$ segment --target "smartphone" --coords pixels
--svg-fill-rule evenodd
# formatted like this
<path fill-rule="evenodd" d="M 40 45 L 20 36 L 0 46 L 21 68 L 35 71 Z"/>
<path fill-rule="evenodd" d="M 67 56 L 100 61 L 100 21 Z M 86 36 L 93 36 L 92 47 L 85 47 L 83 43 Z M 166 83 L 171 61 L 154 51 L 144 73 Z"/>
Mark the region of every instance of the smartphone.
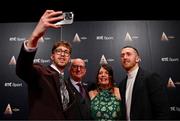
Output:
<path fill-rule="evenodd" d="M 72 24 L 74 19 L 74 13 L 72 12 L 63 12 L 64 19 L 54 24 L 58 26 L 59 24 L 59 26 L 62 25 L 68 24 Z"/>

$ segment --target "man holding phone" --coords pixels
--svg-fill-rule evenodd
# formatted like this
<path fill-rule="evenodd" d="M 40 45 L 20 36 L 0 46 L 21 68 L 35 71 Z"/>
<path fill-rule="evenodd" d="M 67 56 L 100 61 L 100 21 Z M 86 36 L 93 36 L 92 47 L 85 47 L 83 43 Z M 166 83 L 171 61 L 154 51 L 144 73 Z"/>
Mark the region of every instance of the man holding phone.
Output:
<path fill-rule="evenodd" d="M 54 28 L 56 29 L 61 27 L 61 25 L 55 25 L 56 22 L 64 20 L 63 11 L 46 10 L 44 14 L 41 17 L 38 23 L 29 38 L 23 43 L 19 56 L 17 60 L 16 69 L 16 74 L 24 81 L 25 81 L 28 87 L 29 110 L 28 119 L 35 120 L 65 120 L 73 116 L 75 120 L 77 111 L 76 107 L 76 101 L 73 93 L 68 85 L 68 82 L 64 78 L 64 71 L 68 64 L 70 60 L 72 48 L 70 43 L 62 40 L 57 42 L 53 45 L 52 50 L 51 56 L 52 64 L 48 66 L 43 65 L 38 63 L 37 64 L 33 63 L 34 58 L 38 47 L 38 43 L 43 35 L 44 35 L 48 28 Z"/>

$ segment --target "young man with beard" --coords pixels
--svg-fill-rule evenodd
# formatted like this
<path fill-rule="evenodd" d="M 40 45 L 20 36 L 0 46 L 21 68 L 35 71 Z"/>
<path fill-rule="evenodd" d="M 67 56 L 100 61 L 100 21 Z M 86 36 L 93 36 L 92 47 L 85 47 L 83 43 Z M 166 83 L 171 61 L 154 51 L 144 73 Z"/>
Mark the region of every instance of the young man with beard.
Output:
<path fill-rule="evenodd" d="M 120 54 L 120 58 L 122 66 L 125 70 L 127 72 L 127 76 L 126 79 L 124 79 L 120 85 L 121 94 L 122 98 L 122 118 L 128 120 L 128 121 L 133 120 L 150 120 L 155 119 L 153 120 L 168 119 L 169 117 L 169 111 L 168 98 L 166 92 L 166 88 L 165 84 L 158 74 L 148 72 L 142 69 L 139 64 L 140 60 L 139 53 L 137 49 L 131 46 L 127 46 L 122 48 Z"/>
<path fill-rule="evenodd" d="M 66 41 L 62 41 L 62 40 L 57 42 L 53 45 L 52 50 L 51 56 L 52 64 L 48 66 L 43 65 L 38 63 L 37 64 L 33 63 L 34 58 L 38 47 L 38 43 L 41 37 L 44 35 L 48 28 L 59 28 L 62 26 L 56 26 L 54 23 L 58 21 L 63 20 L 62 11 L 46 10 L 44 14 L 43 14 L 31 35 L 23 44 L 17 61 L 16 70 L 16 74 L 24 81 L 25 81 L 28 87 L 29 109 L 29 114 L 28 119 L 39 120 L 63 120 L 67 119 L 76 112 L 72 112 L 73 105 L 77 105 L 74 100 L 75 99 L 74 95 L 71 90 L 68 86 L 67 82 L 64 78 L 64 69 L 68 64 L 70 60 L 71 54 L 72 49 L 70 43 Z"/>

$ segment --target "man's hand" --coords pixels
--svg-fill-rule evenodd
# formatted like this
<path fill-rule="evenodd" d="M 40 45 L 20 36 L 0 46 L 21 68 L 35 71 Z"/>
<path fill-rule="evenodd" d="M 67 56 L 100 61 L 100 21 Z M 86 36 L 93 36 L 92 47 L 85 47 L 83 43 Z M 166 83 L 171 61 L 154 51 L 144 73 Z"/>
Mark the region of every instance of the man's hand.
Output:
<path fill-rule="evenodd" d="M 62 26 L 58 26 L 54 24 L 58 21 L 60 21 L 64 19 L 64 18 L 62 14 L 63 13 L 62 11 L 46 10 L 44 14 L 41 17 L 39 21 L 31 35 L 28 40 L 27 47 L 36 47 L 39 39 L 42 37 L 48 28 L 59 28 Z"/>

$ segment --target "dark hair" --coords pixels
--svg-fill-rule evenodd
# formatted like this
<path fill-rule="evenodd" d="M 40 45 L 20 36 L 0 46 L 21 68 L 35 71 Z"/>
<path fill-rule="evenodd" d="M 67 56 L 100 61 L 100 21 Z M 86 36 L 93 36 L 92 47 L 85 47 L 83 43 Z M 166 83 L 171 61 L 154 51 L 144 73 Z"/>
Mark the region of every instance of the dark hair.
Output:
<path fill-rule="evenodd" d="M 69 42 L 64 40 L 61 40 L 57 42 L 53 45 L 52 49 L 52 53 L 54 53 L 54 50 L 60 46 L 63 46 L 69 49 L 71 55 L 72 51 L 72 46 Z"/>
<path fill-rule="evenodd" d="M 96 77 L 96 83 L 99 88 L 98 79 L 99 72 L 102 66 L 105 70 L 109 71 L 108 72 L 110 77 L 110 81 L 109 79 L 111 85 L 109 86 L 112 87 L 114 86 L 114 80 L 113 71 L 112 67 L 108 64 L 101 64 L 98 70 Z"/>
<path fill-rule="evenodd" d="M 124 46 L 121 50 L 125 48 L 132 48 L 137 54 L 139 57 L 139 52 L 138 51 L 135 47 L 128 45 L 129 46 Z"/>

